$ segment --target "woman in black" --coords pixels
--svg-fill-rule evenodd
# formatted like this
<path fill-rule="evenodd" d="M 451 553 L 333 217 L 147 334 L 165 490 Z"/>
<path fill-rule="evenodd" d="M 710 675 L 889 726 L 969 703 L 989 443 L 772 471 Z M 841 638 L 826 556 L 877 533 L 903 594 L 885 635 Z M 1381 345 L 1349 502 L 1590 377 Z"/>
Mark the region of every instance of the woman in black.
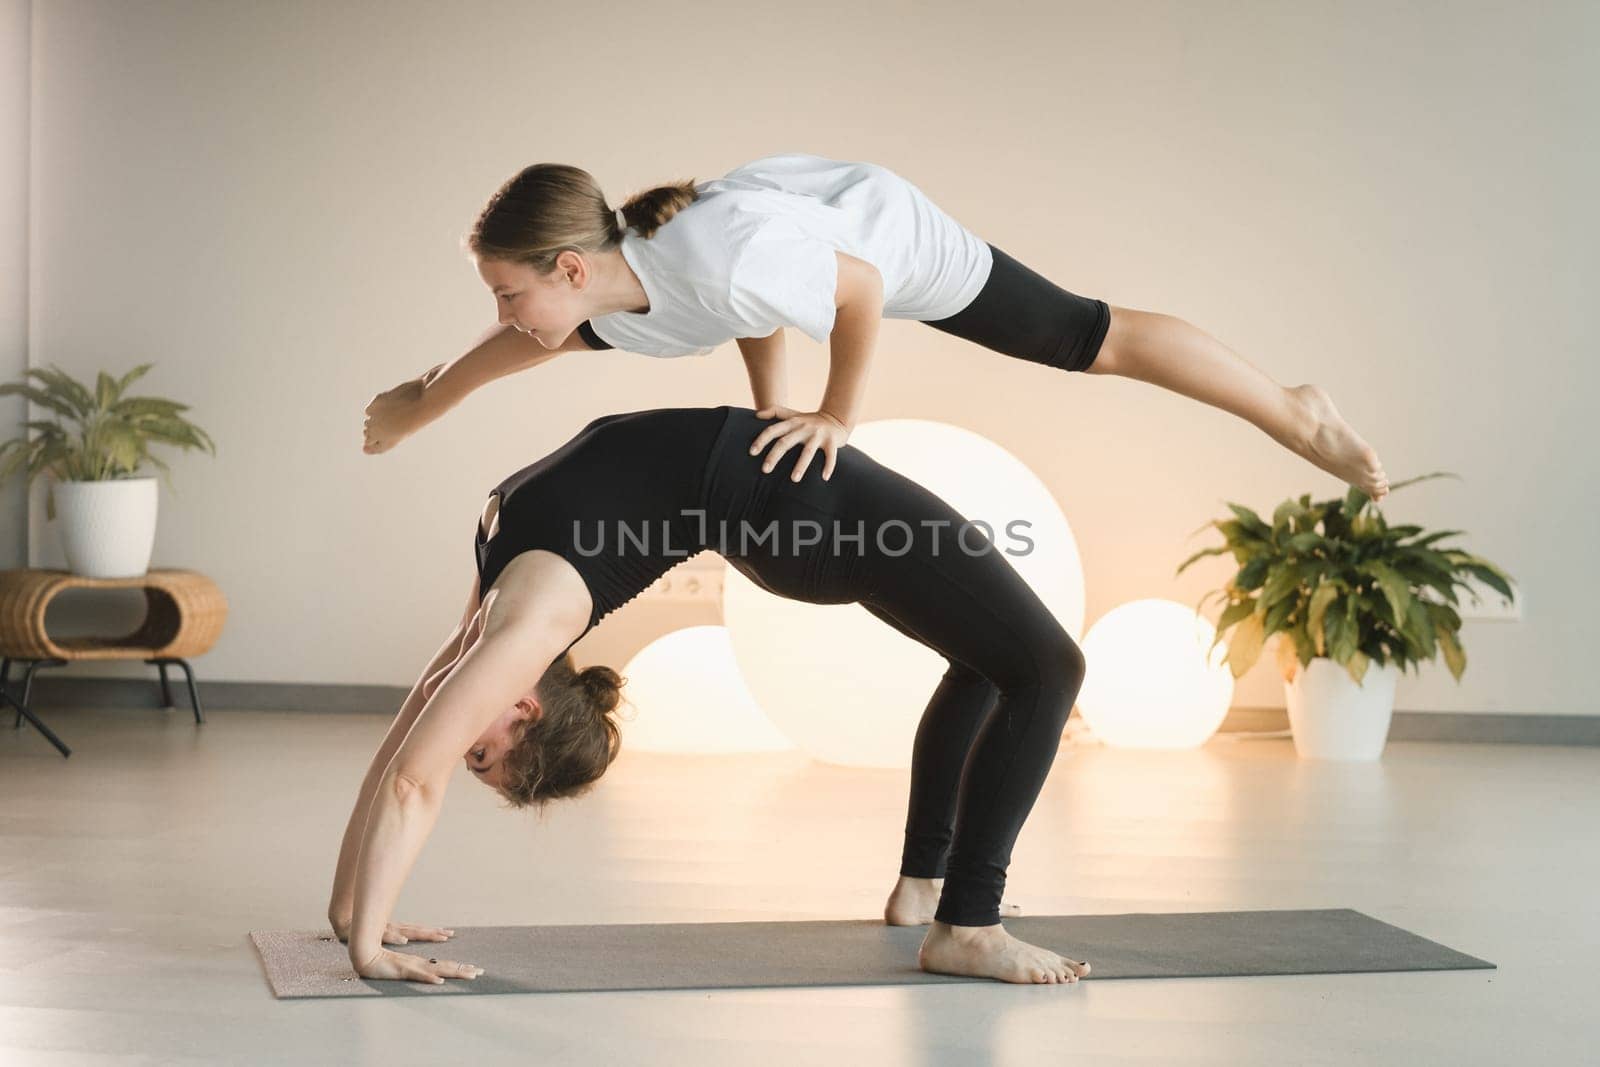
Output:
<path fill-rule="evenodd" d="M 519 806 L 584 792 L 617 755 L 618 676 L 606 666 L 575 672 L 567 652 L 590 628 L 688 556 L 708 548 L 776 595 L 816 603 L 856 602 L 897 630 L 939 652 L 950 663 L 916 730 L 901 872 L 903 879 L 946 878 L 918 960 L 925 969 L 1023 982 L 1073 982 L 1089 967 L 1009 936 L 1000 925 L 1000 900 L 1013 844 L 1045 780 L 1085 671 L 1080 650 L 991 539 L 937 496 L 847 445 L 828 481 L 814 467 L 799 480 L 766 476 L 749 446 L 769 422 L 748 408 L 725 407 L 646 410 L 598 418 L 557 450 L 497 485 L 474 537 L 478 581 L 461 622 L 420 681 L 368 773 L 372 807 L 360 827 L 353 815 L 335 891 L 330 918 L 349 942 L 352 962 L 365 977 L 475 977 L 468 965 L 434 964 L 382 949 L 383 936 L 429 930 L 385 925 L 401 884 L 434 819 L 454 762 L 464 752 L 471 772 Z"/>

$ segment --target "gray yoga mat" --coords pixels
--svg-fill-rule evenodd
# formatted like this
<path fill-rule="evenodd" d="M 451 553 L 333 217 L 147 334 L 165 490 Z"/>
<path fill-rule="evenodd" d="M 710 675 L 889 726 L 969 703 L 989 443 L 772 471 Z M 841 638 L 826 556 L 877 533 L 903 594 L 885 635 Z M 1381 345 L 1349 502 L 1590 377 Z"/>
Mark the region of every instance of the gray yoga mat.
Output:
<path fill-rule="evenodd" d="M 878 919 L 824 921 L 460 927 L 449 941 L 390 946 L 393 950 L 476 964 L 486 972 L 475 980 L 448 980 L 443 986 L 356 978 L 344 947 L 326 931 L 268 931 L 251 933 L 275 996 L 289 998 L 948 983 L 990 980 L 925 973 L 915 961 L 926 927 L 890 927 Z M 1496 966 L 1350 909 L 1321 909 L 1016 917 L 1004 921 L 1015 937 L 1092 964 L 1089 980 L 1478 969 Z"/>

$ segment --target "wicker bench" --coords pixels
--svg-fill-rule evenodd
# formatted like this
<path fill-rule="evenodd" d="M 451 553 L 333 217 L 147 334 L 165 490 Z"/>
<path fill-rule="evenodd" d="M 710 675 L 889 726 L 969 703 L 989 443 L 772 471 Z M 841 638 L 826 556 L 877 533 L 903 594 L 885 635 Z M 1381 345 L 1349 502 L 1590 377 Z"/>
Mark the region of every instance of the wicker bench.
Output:
<path fill-rule="evenodd" d="M 202 655 L 216 643 L 227 614 L 227 601 L 212 580 L 196 572 L 177 569 L 153 569 L 139 577 L 111 579 L 86 578 L 61 570 L 15 569 L 0 572 L 0 698 L 16 707 L 16 727 L 27 718 L 66 758 L 71 751 L 29 708 L 33 676 L 38 670 L 80 660 L 140 659 L 159 668 L 164 706 L 173 706 L 167 673 L 169 665 L 177 665 L 184 671 L 196 723 L 205 722 L 188 657 Z M 146 617 L 136 630 L 123 636 L 52 638 L 43 626 L 47 607 L 54 597 L 67 589 L 111 589 L 142 588 L 146 599 Z M 19 697 L 9 691 L 11 663 L 27 664 Z"/>

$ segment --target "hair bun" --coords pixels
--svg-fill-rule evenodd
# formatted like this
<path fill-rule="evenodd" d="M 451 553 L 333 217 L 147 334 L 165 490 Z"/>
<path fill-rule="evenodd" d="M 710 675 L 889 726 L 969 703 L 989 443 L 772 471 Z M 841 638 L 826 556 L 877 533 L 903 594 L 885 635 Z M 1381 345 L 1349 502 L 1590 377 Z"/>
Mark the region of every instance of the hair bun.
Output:
<path fill-rule="evenodd" d="M 611 667 L 603 665 L 596 665 L 584 669 L 578 676 L 578 680 L 597 712 L 601 714 L 608 713 L 616 708 L 620 702 L 620 689 L 624 682 L 621 676 Z"/>

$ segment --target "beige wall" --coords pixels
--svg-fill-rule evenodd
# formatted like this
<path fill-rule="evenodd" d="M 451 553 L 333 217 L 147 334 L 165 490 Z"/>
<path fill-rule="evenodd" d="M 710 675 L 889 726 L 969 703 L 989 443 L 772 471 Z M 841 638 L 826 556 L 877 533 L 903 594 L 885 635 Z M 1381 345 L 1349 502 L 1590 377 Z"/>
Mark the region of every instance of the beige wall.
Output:
<path fill-rule="evenodd" d="M 30 4 L 25 0 L 0 0 L 0 381 L 13 381 L 26 370 L 28 347 L 28 202 L 30 70 Z M 0 570 L 27 564 L 27 495 L 22 479 L 12 479 L 0 485 Z M 18 397 L 0 398 L 0 442 L 22 434 L 27 405 Z"/>
<path fill-rule="evenodd" d="M 1465 543 L 1517 575 L 1528 600 L 1521 623 L 1467 623 L 1468 676 L 1458 688 L 1441 666 L 1401 682 L 1401 709 L 1597 713 L 1581 664 L 1591 655 L 1598 457 L 1585 424 L 1600 381 L 1591 308 L 1597 286 L 1596 5 L 1022 4 L 699 4 L 676 20 L 657 5 L 57 1 L 33 7 L 34 174 L 30 359 L 83 373 L 155 359 L 149 390 L 178 397 L 219 441 L 220 457 L 176 456 L 177 496 L 164 490 L 155 564 L 198 567 L 226 588 L 234 615 L 201 675 L 230 680 L 407 684 L 453 623 L 471 579 L 469 528 L 487 488 L 604 411 L 748 401 L 742 366 L 732 345 L 703 360 L 658 361 L 614 352 L 566 358 L 490 389 L 389 456 L 361 454 L 361 409 L 371 394 L 460 351 L 494 313 L 457 240 L 494 186 L 530 161 L 567 161 L 591 170 L 613 200 L 660 179 L 713 176 L 755 156 L 791 150 L 881 162 L 909 177 L 971 229 L 1070 289 L 1191 319 L 1285 383 L 1322 382 L 1399 478 L 1446 468 L 1465 477 L 1401 491 L 1385 509 L 1393 520 L 1469 531 Z M 1232 499 L 1268 509 L 1284 496 L 1340 488 L 1241 421 L 1139 383 L 1061 374 L 1007 360 L 913 323 L 885 323 L 865 416 L 943 419 L 983 432 L 1027 461 L 1057 494 L 1081 542 L 1091 622 L 1123 601 L 1157 595 L 1192 603 L 1231 573 L 1221 559 L 1174 579 L 1175 566 L 1209 539 L 1184 537 Z M 640 603 L 591 635 L 581 658 L 623 657 L 655 632 L 706 614 Z M 819 396 L 826 350 L 792 335 L 796 398 Z M 1281 684 L 1265 662 L 1239 685 L 1236 704 L 1281 707 Z M 36 492 L 30 514 L 32 561 L 61 559 Z"/>

